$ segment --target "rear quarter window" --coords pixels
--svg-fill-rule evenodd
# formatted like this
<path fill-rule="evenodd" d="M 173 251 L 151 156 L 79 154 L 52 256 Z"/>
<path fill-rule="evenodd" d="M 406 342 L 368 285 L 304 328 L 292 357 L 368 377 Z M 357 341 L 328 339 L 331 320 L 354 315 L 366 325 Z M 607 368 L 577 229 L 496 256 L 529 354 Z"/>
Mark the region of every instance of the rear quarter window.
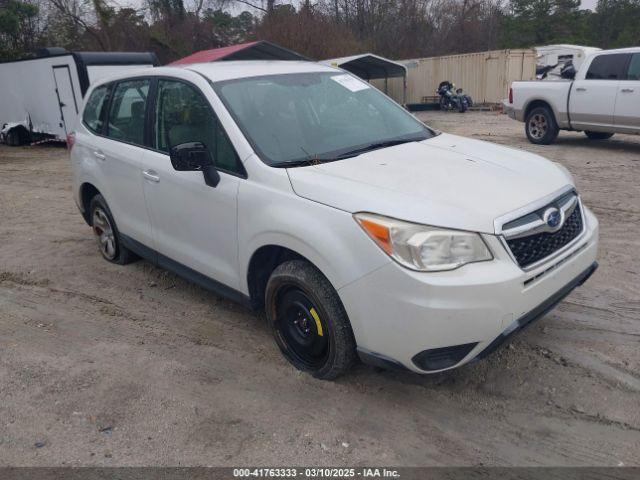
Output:
<path fill-rule="evenodd" d="M 87 102 L 83 114 L 83 122 L 88 129 L 95 133 L 102 133 L 104 122 L 104 110 L 108 97 L 109 87 L 105 85 L 94 89 Z"/>

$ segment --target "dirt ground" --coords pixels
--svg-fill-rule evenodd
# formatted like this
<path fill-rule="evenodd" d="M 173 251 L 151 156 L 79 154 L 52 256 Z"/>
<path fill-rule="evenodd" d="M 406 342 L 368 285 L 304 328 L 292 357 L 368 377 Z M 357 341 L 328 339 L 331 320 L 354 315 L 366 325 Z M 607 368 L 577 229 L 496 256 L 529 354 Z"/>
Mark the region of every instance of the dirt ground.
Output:
<path fill-rule="evenodd" d="M 565 165 L 574 174 L 580 193 L 601 220 L 600 269 L 585 286 L 576 290 L 557 308 L 489 359 L 447 373 L 430 376 L 384 372 L 363 365 L 334 383 L 318 381 L 293 369 L 281 356 L 266 327 L 263 318 L 142 261 L 123 267 L 104 262 L 72 199 L 70 166 L 63 147 L 0 148 L 0 465 L 403 465 L 640 465 L 640 137 L 620 136 L 595 144 L 579 133 L 562 133 L 556 145 L 540 148 L 527 143 L 522 125 L 498 114 L 426 112 L 420 116 L 439 129 L 537 152 Z"/>

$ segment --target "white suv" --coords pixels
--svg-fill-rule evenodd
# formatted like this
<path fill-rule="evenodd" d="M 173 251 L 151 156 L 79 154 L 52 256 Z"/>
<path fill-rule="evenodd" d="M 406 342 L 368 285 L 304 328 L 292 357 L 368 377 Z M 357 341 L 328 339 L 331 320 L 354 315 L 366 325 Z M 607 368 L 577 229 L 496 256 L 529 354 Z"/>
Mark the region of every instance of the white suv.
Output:
<path fill-rule="evenodd" d="M 433 131 L 365 82 L 342 71 L 314 63 L 250 61 L 156 68 L 97 84 L 89 92 L 81 120 L 70 139 L 75 201 L 97 237 L 103 257 L 120 265 L 140 257 L 257 309 L 264 309 L 281 351 L 295 366 L 320 378 L 335 378 L 359 357 L 369 363 L 427 373 L 451 368 L 488 355 L 511 334 L 547 312 L 595 270 L 599 222 L 582 203 L 567 170 L 536 155 Z"/>

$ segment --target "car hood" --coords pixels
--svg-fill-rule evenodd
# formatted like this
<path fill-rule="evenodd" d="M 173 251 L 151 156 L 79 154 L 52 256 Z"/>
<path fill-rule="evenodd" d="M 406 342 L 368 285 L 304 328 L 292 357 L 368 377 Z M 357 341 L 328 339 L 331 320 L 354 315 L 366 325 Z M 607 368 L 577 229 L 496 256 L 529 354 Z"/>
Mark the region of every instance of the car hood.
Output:
<path fill-rule="evenodd" d="M 490 233 L 495 233 L 494 222 L 496 218 L 523 207 L 572 183 L 571 176 L 556 165 L 540 156 L 490 143 L 447 134 L 441 134 L 430 139 L 372 151 L 353 158 L 311 166 L 287 169 L 295 193 L 304 198 L 350 212 L 371 212 L 408 221 L 436 226 Z"/>

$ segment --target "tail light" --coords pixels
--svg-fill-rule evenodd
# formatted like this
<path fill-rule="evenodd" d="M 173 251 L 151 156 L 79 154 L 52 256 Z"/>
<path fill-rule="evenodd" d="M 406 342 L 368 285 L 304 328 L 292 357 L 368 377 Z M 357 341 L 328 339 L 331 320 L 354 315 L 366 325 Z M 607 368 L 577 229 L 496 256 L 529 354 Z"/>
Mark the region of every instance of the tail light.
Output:
<path fill-rule="evenodd" d="M 72 132 L 68 134 L 67 133 L 66 142 L 68 150 L 71 150 L 73 147 L 75 143 L 75 132 Z"/>
<path fill-rule="evenodd" d="M 512 104 L 513 104 L 513 88 L 510 88 L 509 91 L 509 103 Z"/>

